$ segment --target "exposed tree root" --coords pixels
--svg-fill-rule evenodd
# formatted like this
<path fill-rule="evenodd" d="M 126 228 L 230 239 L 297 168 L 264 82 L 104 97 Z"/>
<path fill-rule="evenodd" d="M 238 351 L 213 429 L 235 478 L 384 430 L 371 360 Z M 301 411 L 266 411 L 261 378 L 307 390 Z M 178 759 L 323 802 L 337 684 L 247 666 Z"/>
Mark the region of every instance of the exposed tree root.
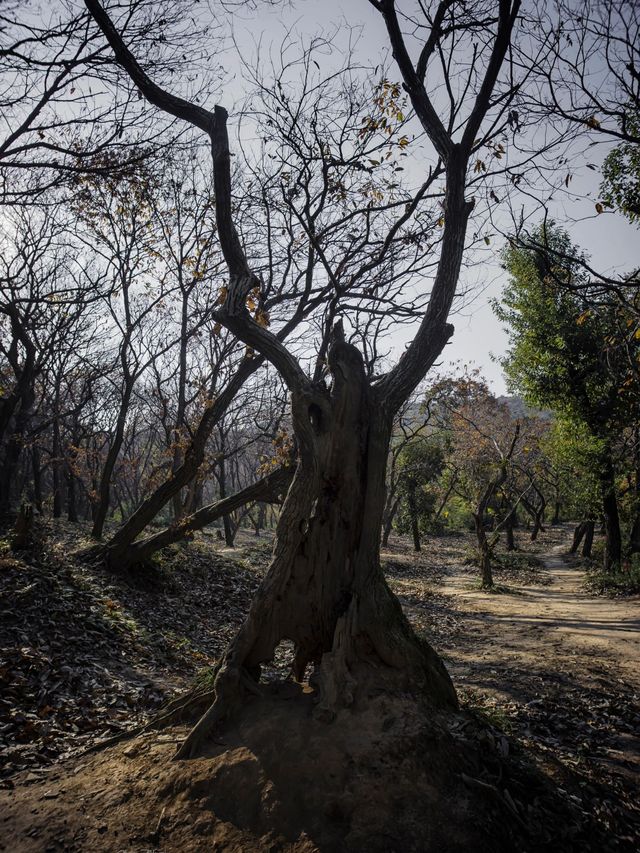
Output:
<path fill-rule="evenodd" d="M 215 701 L 215 693 L 213 689 L 194 688 L 172 700 L 145 724 L 99 741 L 93 744 L 80 754 L 85 755 L 94 753 L 134 738 L 150 731 L 163 729 L 193 717 Z"/>
<path fill-rule="evenodd" d="M 262 692 L 257 684 L 242 667 L 235 666 L 225 662 L 220 668 L 217 674 L 214 685 L 214 698 L 207 711 L 198 721 L 178 750 L 175 756 L 175 760 L 194 758 L 199 751 L 203 742 L 221 721 L 238 710 L 242 704 L 246 691 L 254 695 L 261 696 Z M 189 703 L 192 708 L 194 703 Z"/>

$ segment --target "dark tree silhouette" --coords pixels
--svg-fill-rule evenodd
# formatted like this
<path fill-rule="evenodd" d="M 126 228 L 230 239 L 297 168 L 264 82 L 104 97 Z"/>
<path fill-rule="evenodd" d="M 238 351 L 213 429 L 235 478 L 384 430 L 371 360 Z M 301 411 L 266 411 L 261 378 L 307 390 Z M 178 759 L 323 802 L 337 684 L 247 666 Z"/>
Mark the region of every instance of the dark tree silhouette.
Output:
<path fill-rule="evenodd" d="M 503 0 L 482 25 L 484 49 L 479 46 L 459 104 L 452 93 L 451 118 L 444 123 L 426 90 L 427 68 L 431 60 L 464 45 L 464 36 L 472 38 L 479 25 L 473 10 L 459 12 L 454 29 L 445 26 L 452 4 L 440 2 L 434 19 L 422 22 L 430 28 L 416 64 L 411 60 L 394 1 L 372 2 L 384 19 L 393 53 L 415 113 L 435 149 L 446 176 L 440 256 L 427 308 L 416 334 L 395 367 L 376 380 L 368 376 L 361 352 L 346 339 L 342 321 L 335 321 L 328 344 L 327 364 L 332 386 L 310 379 L 280 336 L 259 323 L 246 307 L 250 294 L 261 290 L 261 281 L 251 268 L 233 220 L 227 112 L 221 105 L 211 111 L 173 95 L 155 84 L 136 61 L 97 0 L 84 0 L 114 50 L 117 59 L 147 99 L 157 107 L 200 128 L 211 139 L 218 234 L 229 275 L 223 303 L 216 313 L 219 322 L 278 369 L 289 390 L 298 455 L 297 467 L 280 516 L 271 567 L 254 600 L 246 620 L 217 667 L 212 704 L 181 747 L 180 757 L 192 755 L 212 726 L 239 706 L 245 690 L 256 692 L 262 663 L 269 662 L 282 638 L 294 641 L 294 674 L 301 680 L 308 665 L 313 665 L 320 695 L 316 714 L 331 719 L 338 709 L 381 689 L 420 690 L 434 708 L 456 708 L 457 696 L 439 656 L 413 632 L 382 574 L 379 557 L 386 463 L 394 415 L 432 366 L 454 330 L 448 321 L 462 262 L 467 223 L 474 204 L 464 196 L 470 158 L 485 139 L 480 128 L 489 114 L 487 135 L 506 123 L 511 87 L 497 91 L 498 79 L 509 45 L 520 3 Z"/>

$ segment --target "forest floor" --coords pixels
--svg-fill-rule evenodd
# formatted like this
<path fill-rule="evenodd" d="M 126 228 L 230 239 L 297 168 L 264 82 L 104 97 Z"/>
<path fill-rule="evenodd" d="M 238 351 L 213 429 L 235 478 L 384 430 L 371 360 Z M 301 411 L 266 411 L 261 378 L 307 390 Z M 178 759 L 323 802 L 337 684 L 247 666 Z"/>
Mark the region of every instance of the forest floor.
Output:
<path fill-rule="evenodd" d="M 441 652 L 462 699 L 529 750 L 548 774 L 562 783 L 563 778 L 578 780 L 580 808 L 594 816 L 632 850 L 640 848 L 640 595 L 620 600 L 594 596 L 585 590 L 585 574 L 579 563 L 567 557 L 569 527 L 549 528 L 536 544 L 522 541 L 522 548 L 539 556 L 539 568 L 497 571 L 498 591 L 489 594 L 478 588 L 477 569 L 446 559 L 444 573 L 436 570 L 434 594 L 421 601 L 413 570 L 395 577 L 391 584 L 413 620 Z M 429 557 L 416 560 L 425 564 L 423 574 L 432 572 L 435 541 L 424 544 Z M 406 545 L 397 549 L 407 558 Z"/>
<path fill-rule="evenodd" d="M 18 557 L 0 549 L 0 789 L 0 851 L 167 851 L 192 849 L 253 850 L 234 835 L 212 848 L 188 847 L 177 840 L 160 842 L 162 815 L 139 815 L 142 830 L 128 812 L 118 816 L 136 784 L 143 788 L 175 746 L 175 732 L 119 747 L 113 765 L 105 766 L 105 752 L 88 759 L 82 753 L 99 739 L 145 723 L 157 708 L 213 662 L 238 626 L 268 562 L 269 544 L 243 533 L 236 549 L 227 549 L 208 535 L 163 557 L 157 577 L 115 578 L 69 560 L 69 551 L 78 546 L 77 528 L 61 523 L 47 527 L 41 549 Z M 532 544 L 523 530 L 517 535 L 522 549 L 514 559 L 503 555 L 495 573 L 497 593 L 485 593 L 478 588 L 476 567 L 465 562 L 471 543 L 466 535 L 427 538 L 421 554 L 414 554 L 404 539 L 392 539 L 383 556 L 386 573 L 411 622 L 443 655 L 464 706 L 490 726 L 492 746 L 502 754 L 525 752 L 587 823 L 595 821 L 608 845 L 581 849 L 640 850 L 640 599 L 603 599 L 584 592 L 584 571 L 564 558 L 571 531 L 568 526 L 550 527 Z M 273 674 L 285 675 L 287 649 L 283 649 Z M 106 783 L 105 773 L 119 780 L 120 793 Z M 176 787 L 175 772 L 162 782 L 167 790 Z M 127 762 L 135 769 L 135 785 L 125 773 Z M 287 849 L 316 850 L 304 845 Z"/>

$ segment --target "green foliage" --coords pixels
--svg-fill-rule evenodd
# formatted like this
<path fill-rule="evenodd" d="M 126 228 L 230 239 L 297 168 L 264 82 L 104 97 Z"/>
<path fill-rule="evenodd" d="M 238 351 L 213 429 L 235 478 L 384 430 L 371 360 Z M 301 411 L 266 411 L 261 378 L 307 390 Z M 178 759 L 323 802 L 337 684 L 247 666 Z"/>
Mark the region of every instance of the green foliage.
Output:
<path fill-rule="evenodd" d="M 528 402 L 553 410 L 564 423 L 564 436 L 556 432 L 556 449 L 568 475 L 583 474 L 579 489 L 574 489 L 574 507 L 583 507 L 577 515 L 593 514 L 595 507 L 595 478 L 599 479 L 600 493 L 607 535 L 607 549 L 604 555 L 605 569 L 614 571 L 621 559 L 621 545 L 616 472 L 616 451 L 627 429 L 637 423 L 640 404 L 640 329 L 638 323 L 638 292 L 629 287 L 626 295 L 634 307 L 610 290 L 604 293 L 586 279 L 580 255 L 565 231 L 554 226 L 541 225 L 525 245 L 512 245 L 504 254 L 505 265 L 511 277 L 503 295 L 503 304 L 493 304 L 497 316 L 509 326 L 510 346 L 502 364 L 512 387 L 519 390 Z"/>
<path fill-rule="evenodd" d="M 469 507 L 469 502 L 459 495 L 452 494 L 448 500 L 446 506 L 441 515 L 442 523 L 445 529 L 454 532 L 465 530 L 472 531 L 474 528 L 474 521 L 472 513 Z"/>
<path fill-rule="evenodd" d="M 541 226 L 533 236 L 534 248 L 511 246 L 504 253 L 505 266 L 510 274 L 510 281 L 503 293 L 502 303 L 494 303 L 495 314 L 509 327 L 510 346 L 502 365 L 513 389 L 517 389 L 530 404 L 552 409 L 571 421 L 586 423 L 594 436 L 606 437 L 612 431 L 616 433 L 634 417 L 633 409 L 639 395 L 636 367 L 640 350 L 634 324 L 616 298 L 593 300 L 578 263 L 570 259 L 581 257 L 565 231 L 554 226 Z"/>
<path fill-rule="evenodd" d="M 598 475 L 598 467 L 602 452 L 602 441 L 594 438 L 584 423 L 573 421 L 565 417 L 558 417 L 552 424 L 550 429 L 543 439 L 543 451 L 549 459 L 559 485 L 559 492 L 565 513 L 571 518 L 596 517 L 600 507 L 600 487 Z"/>
<path fill-rule="evenodd" d="M 623 142 L 611 151 L 604 160 L 602 172 L 603 180 L 600 189 L 602 201 L 611 207 L 615 208 L 632 222 L 640 222 L 640 144 L 629 142 Z M 626 110 L 627 129 L 629 133 L 640 136 L 640 116 L 637 110 Z"/>
<path fill-rule="evenodd" d="M 430 528 L 430 522 L 437 505 L 437 497 L 436 482 L 443 469 L 445 456 L 442 439 L 436 435 L 417 435 L 402 451 L 398 460 L 399 475 L 398 488 L 402 499 L 396 519 L 396 527 L 400 533 L 408 533 L 411 528 L 411 514 L 412 510 L 416 513 L 420 532 L 427 532 Z"/>
<path fill-rule="evenodd" d="M 603 571 L 592 563 L 592 568 L 588 569 L 585 585 L 590 592 L 610 597 L 614 597 L 640 594 L 640 554 L 634 554 L 631 560 L 626 562 L 615 572 Z"/>

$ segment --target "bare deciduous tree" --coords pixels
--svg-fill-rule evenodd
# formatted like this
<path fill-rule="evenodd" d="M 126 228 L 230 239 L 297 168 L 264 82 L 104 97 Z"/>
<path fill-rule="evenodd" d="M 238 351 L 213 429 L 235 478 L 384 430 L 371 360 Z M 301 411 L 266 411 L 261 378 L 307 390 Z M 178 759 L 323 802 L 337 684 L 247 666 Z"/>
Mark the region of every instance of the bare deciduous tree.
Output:
<path fill-rule="evenodd" d="M 246 307 L 250 294 L 262 292 L 262 283 L 250 265 L 234 223 L 226 110 L 218 105 L 212 112 L 169 93 L 154 83 L 131 54 L 97 0 L 85 0 L 122 64 L 143 94 L 159 108 L 195 125 L 210 136 L 213 156 L 218 234 L 229 275 L 223 302 L 216 314 L 220 323 L 277 367 L 291 394 L 292 421 L 299 452 L 297 468 L 280 516 L 272 564 L 245 622 L 217 668 L 213 703 L 181 747 L 181 757 L 196 752 L 202 737 L 241 701 L 245 687 L 255 691 L 261 664 L 272 659 L 276 647 L 285 636 L 295 642 L 294 674 L 301 679 L 308 665 L 316 666 L 320 695 L 316 714 L 327 719 L 372 688 L 420 688 L 434 707 L 456 707 L 457 697 L 442 662 L 431 648 L 414 634 L 384 579 L 378 558 L 384 495 L 385 468 L 394 415 L 429 370 L 453 332 L 447 320 L 460 274 L 467 223 L 474 204 L 465 197 L 470 158 L 502 122 L 505 127 L 512 83 L 498 84 L 520 3 L 500 1 L 496 14 L 482 19 L 482 38 L 459 103 L 451 91 L 450 118 L 443 123 L 427 91 L 427 65 L 444 52 L 465 49 L 480 25 L 474 12 L 462 10 L 452 31 L 442 24 L 451 4 L 441 2 L 435 20 L 424 20 L 426 36 L 417 63 L 411 59 L 394 2 L 372 2 L 384 19 L 396 61 L 414 109 L 437 154 L 446 178 L 440 256 L 428 305 L 414 338 L 393 369 L 373 381 L 367 374 L 361 352 L 346 340 L 343 322 L 334 322 L 326 357 L 332 388 L 309 378 L 290 349 Z M 372 670 L 373 660 L 385 665 Z"/>

